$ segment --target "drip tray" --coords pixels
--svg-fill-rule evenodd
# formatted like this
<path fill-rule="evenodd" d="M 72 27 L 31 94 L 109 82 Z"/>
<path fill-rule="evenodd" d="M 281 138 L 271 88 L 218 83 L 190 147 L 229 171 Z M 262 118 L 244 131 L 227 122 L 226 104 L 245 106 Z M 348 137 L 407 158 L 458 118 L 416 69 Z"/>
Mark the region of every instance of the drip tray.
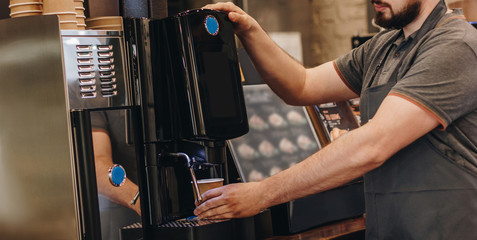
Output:
<path fill-rule="evenodd" d="M 211 224 L 216 223 L 227 221 L 227 220 L 218 221 L 206 220 L 200 220 L 196 218 L 192 219 L 182 219 L 166 223 L 158 227 L 161 228 L 174 228 L 174 227 L 178 228 L 197 227 L 203 226 Z"/>
<path fill-rule="evenodd" d="M 222 240 L 226 239 L 231 240 L 256 240 L 265 239 L 273 235 L 272 230 L 270 210 L 266 210 L 261 213 L 253 217 L 218 221 L 208 220 L 199 220 L 196 218 L 187 218 L 173 221 L 154 227 L 146 227 L 144 230 L 141 223 L 137 223 L 121 228 L 121 240 L 156 240 L 160 239 L 175 240 Z"/>
<path fill-rule="evenodd" d="M 208 220 L 200 220 L 196 218 L 192 218 L 194 219 L 182 219 L 169 222 L 159 226 L 158 228 L 178 228 L 197 227 L 207 225 L 215 223 L 227 221 L 227 220 L 218 221 Z M 139 222 L 122 228 L 123 229 L 141 229 L 143 224 Z"/>
<path fill-rule="evenodd" d="M 182 219 L 180 220 L 172 221 L 156 227 L 143 229 L 141 223 L 137 223 L 121 228 L 121 240 L 134 240 L 143 239 L 143 235 L 145 235 L 144 239 L 178 239 L 182 240 L 205 239 L 215 239 L 219 240 L 228 239 L 234 239 L 232 235 L 234 231 L 233 223 L 234 221 L 229 220 L 217 221 L 192 219 Z"/>

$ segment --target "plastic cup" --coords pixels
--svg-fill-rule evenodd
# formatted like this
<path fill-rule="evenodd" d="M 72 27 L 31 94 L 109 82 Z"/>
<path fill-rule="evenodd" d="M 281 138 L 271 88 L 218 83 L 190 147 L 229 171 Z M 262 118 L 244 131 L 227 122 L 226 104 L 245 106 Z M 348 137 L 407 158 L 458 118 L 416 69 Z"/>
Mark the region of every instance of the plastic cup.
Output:
<path fill-rule="evenodd" d="M 30 10 L 28 11 L 22 11 L 11 13 L 10 16 L 12 18 L 21 17 L 37 15 L 42 15 L 42 10 Z"/>
<path fill-rule="evenodd" d="M 223 183 L 224 179 L 222 178 L 211 178 L 209 179 L 205 179 L 197 180 L 197 182 L 200 194 L 202 194 L 207 191 L 211 189 L 217 188 L 223 186 Z M 195 190 L 194 186 L 192 186 L 194 193 L 194 198 L 196 202 L 197 200 L 197 194 Z"/>
<path fill-rule="evenodd" d="M 43 0 L 43 11 L 45 15 L 49 15 L 58 13 L 67 12 L 75 12 L 75 8 L 73 0 Z"/>

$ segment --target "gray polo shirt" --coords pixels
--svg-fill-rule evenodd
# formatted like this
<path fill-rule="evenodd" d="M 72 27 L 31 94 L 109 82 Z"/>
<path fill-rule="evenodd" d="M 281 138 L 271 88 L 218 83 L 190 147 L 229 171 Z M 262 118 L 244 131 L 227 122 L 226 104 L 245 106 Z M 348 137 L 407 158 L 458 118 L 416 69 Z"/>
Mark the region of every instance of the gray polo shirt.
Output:
<path fill-rule="evenodd" d="M 428 138 L 437 149 L 458 164 L 477 174 L 477 30 L 465 20 L 461 10 L 455 10 L 439 20 L 436 28 L 427 33 L 407 55 L 398 71 L 398 82 L 391 90 L 389 94 L 401 97 L 417 105 L 425 110 L 439 121 L 441 126 L 428 134 Z M 403 39 L 401 30 L 388 30 L 381 32 L 361 46 L 334 61 L 334 65 L 337 72 L 348 87 L 359 95 L 370 85 L 374 86 L 386 83 L 410 42 L 414 40 L 412 34 L 407 39 Z M 377 66 L 391 47 L 390 53 L 372 84 L 370 82 Z"/>

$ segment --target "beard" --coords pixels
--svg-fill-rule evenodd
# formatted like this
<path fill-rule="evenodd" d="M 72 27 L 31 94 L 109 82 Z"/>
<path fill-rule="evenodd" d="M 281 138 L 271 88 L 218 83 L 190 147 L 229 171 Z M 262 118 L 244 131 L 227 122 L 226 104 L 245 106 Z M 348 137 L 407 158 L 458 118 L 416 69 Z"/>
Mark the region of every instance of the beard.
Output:
<path fill-rule="evenodd" d="M 372 3 L 376 3 L 381 4 L 388 7 L 391 12 L 391 18 L 386 18 L 384 12 L 377 12 L 374 20 L 376 24 L 384 28 L 389 29 L 401 29 L 416 19 L 419 14 L 421 10 L 421 2 L 414 0 L 409 0 L 405 7 L 399 12 L 395 13 L 389 4 L 385 3 L 380 0 L 371 0 Z"/>

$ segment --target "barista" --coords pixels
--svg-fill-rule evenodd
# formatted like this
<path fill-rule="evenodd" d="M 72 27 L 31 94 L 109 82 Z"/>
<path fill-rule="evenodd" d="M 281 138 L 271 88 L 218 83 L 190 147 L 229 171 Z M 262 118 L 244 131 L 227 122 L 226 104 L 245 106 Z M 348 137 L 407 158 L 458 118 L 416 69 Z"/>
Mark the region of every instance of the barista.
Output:
<path fill-rule="evenodd" d="M 361 97 L 360 109 L 363 126 L 345 134 L 297 165 L 259 182 L 232 184 L 205 192 L 202 196 L 204 200 L 194 212 L 200 218 L 219 219 L 251 216 L 268 207 L 340 186 L 364 174 L 366 206 L 366 239 L 477 239 L 477 99 L 476 95 L 477 89 L 477 32 L 465 19 L 461 10 L 448 10 L 443 0 L 372 0 L 376 11 L 376 23 L 388 29 L 381 32 L 364 44 L 338 59 L 310 69 L 306 69 L 283 52 L 266 34 L 256 21 L 232 3 L 219 3 L 205 7 L 228 12 L 228 17 L 235 25 L 235 31 L 265 82 L 290 105 L 311 105 Z"/>

